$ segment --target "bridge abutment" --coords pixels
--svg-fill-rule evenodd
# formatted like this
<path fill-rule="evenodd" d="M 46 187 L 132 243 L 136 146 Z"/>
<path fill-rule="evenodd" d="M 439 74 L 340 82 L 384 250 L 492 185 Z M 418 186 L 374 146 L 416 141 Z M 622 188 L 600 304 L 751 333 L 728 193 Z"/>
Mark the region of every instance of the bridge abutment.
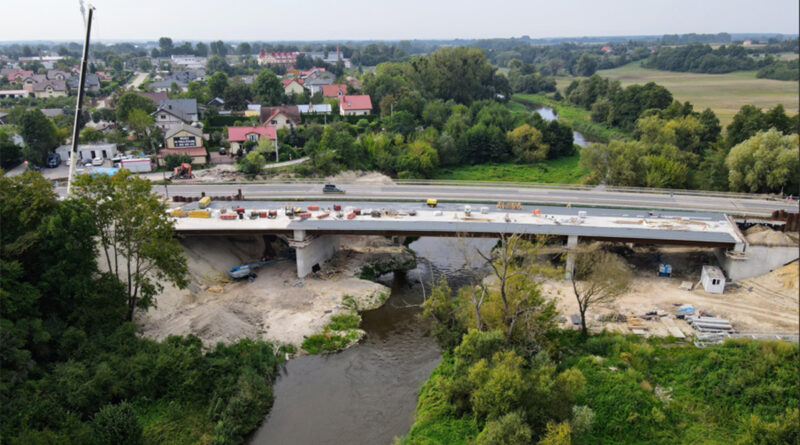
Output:
<path fill-rule="evenodd" d="M 312 272 L 315 266 L 321 266 L 321 264 L 330 259 L 339 249 L 340 240 L 338 235 L 328 235 L 316 236 L 308 235 L 305 230 L 295 230 L 293 238 L 289 243 L 291 247 L 295 248 L 296 254 L 296 261 L 298 278 L 303 278 Z"/>
<path fill-rule="evenodd" d="M 570 280 L 574 271 L 574 251 L 578 245 L 579 237 L 576 235 L 569 235 L 567 239 L 566 249 L 567 253 L 565 269 L 565 279 Z"/>

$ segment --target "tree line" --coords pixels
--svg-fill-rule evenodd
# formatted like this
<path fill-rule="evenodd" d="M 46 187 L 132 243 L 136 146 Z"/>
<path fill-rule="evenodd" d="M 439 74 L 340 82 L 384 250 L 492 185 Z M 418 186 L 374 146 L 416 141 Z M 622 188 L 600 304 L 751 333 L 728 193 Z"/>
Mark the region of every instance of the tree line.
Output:
<path fill-rule="evenodd" d="M 197 337 L 170 337 L 160 343 L 138 336 L 132 315 L 155 304 L 154 297 L 163 284 L 185 285 L 186 266 L 162 203 L 151 193 L 149 181 L 120 173 L 113 178 L 81 176 L 76 183 L 78 197 L 59 201 L 49 181 L 33 171 L 12 178 L 0 177 L 0 336 L 0 409 L 3 419 L 0 432 L 5 442 L 13 444 L 42 443 L 79 443 L 84 444 L 180 442 L 241 443 L 245 434 L 256 427 L 272 403 L 272 383 L 283 355 L 267 343 L 247 340 L 205 349 Z"/>

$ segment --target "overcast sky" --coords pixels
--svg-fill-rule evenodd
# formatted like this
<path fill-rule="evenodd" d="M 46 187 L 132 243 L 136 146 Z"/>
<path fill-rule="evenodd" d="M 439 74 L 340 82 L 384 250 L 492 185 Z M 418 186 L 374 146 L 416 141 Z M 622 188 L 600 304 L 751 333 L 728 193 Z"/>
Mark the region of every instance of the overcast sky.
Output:
<path fill-rule="evenodd" d="M 527 35 L 533 38 L 547 37 L 649 35 L 692 33 L 798 33 L 798 0 L 550 0 L 403 0 L 399 1 L 365 0 L 304 0 L 298 1 L 244 0 L 94 0 L 96 10 L 92 38 L 98 40 L 154 40 L 163 35 L 174 39 L 247 41 L 310 40 L 372 40 L 515 37 Z M 82 40 L 82 26 L 78 0 L 2 0 L 0 11 L 0 41 L 23 40 Z"/>

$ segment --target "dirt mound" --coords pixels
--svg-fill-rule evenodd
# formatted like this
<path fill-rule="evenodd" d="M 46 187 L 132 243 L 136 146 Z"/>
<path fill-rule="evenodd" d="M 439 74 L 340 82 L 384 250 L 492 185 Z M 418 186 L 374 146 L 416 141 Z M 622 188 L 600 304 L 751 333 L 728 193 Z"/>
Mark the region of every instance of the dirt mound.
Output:
<path fill-rule="evenodd" d="M 326 178 L 326 181 L 333 182 L 339 181 L 340 182 L 369 182 L 392 183 L 392 179 L 384 174 L 376 172 L 350 171 L 344 171 L 334 176 Z"/>
<path fill-rule="evenodd" d="M 797 246 L 798 242 L 796 238 L 782 232 L 775 231 L 768 227 L 761 225 L 755 225 L 745 231 L 745 236 L 748 242 L 753 245 L 774 246 Z"/>

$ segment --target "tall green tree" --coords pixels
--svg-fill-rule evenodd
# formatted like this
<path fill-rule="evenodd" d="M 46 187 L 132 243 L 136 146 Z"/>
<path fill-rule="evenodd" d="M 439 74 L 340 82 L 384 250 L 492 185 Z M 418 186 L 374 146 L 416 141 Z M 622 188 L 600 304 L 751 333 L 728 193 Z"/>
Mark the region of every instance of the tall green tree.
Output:
<path fill-rule="evenodd" d="M 57 129 L 51 120 L 46 117 L 39 109 L 29 109 L 22 115 L 20 127 L 20 134 L 26 145 L 24 152 L 29 161 L 39 165 L 43 165 L 48 154 L 54 150 L 59 142 Z"/>
<path fill-rule="evenodd" d="M 264 70 L 259 73 L 254 82 L 254 92 L 262 104 L 267 105 L 277 105 L 281 104 L 283 95 L 283 89 L 281 81 L 277 77 L 271 70 Z"/>
<path fill-rule="evenodd" d="M 156 108 L 154 101 L 148 98 L 131 91 L 123 93 L 117 101 L 116 108 L 117 108 L 116 113 L 117 120 L 121 122 L 128 122 L 128 115 L 134 110 L 141 110 L 148 114 L 152 113 Z"/>
<path fill-rule="evenodd" d="M 2 128 L 0 128 L 0 167 L 7 170 L 16 166 L 22 161 L 22 149 L 14 143 L 10 135 Z"/>
<path fill-rule="evenodd" d="M 225 72 L 216 72 L 209 77 L 207 82 L 209 91 L 212 98 L 217 97 L 223 98 L 224 93 L 229 84 L 228 77 Z"/>
<path fill-rule="evenodd" d="M 100 236 L 100 243 L 107 270 L 126 285 L 127 309 L 127 319 L 132 320 L 136 309 L 146 309 L 155 304 L 155 296 L 163 290 L 164 284 L 169 283 L 181 288 L 187 285 L 186 275 L 187 271 L 186 260 L 181 253 L 181 248 L 174 236 L 173 222 L 167 214 L 165 204 L 151 192 L 151 182 L 122 169 L 114 177 L 82 175 L 76 181 L 77 199 L 92 211 L 95 226 Z"/>
<path fill-rule="evenodd" d="M 754 193 L 765 192 L 778 192 L 782 190 L 791 193 L 797 190 L 800 173 L 798 169 L 798 146 L 799 140 L 797 134 L 785 135 L 775 129 L 771 129 L 765 132 L 760 132 L 743 142 L 733 147 L 727 157 L 725 163 L 729 170 L 729 185 L 731 190 Z"/>

